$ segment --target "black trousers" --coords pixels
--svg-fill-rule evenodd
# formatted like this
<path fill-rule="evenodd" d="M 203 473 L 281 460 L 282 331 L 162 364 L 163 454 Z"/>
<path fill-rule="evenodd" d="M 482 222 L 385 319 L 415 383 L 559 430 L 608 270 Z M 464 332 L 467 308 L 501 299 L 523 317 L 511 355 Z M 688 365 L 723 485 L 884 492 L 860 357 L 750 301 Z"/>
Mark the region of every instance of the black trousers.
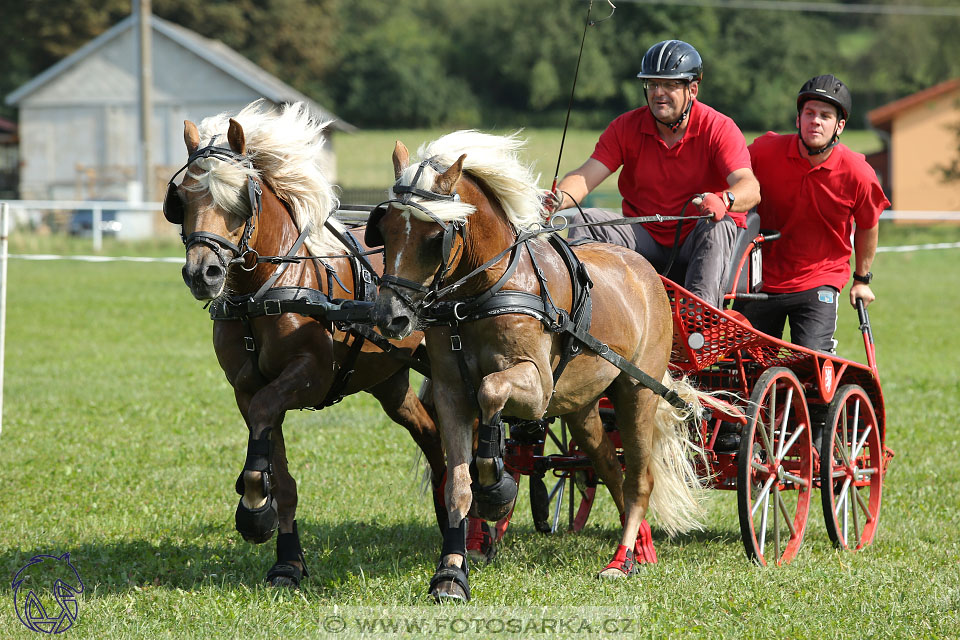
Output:
<path fill-rule="evenodd" d="M 736 301 L 733 308 L 743 313 L 756 329 L 771 336 L 782 339 L 785 322 L 789 320 L 791 342 L 814 350 L 835 353 L 836 343 L 834 336 L 836 330 L 839 292 L 834 286 L 822 286 L 811 289 L 792 293 L 769 294 L 769 300 Z"/>

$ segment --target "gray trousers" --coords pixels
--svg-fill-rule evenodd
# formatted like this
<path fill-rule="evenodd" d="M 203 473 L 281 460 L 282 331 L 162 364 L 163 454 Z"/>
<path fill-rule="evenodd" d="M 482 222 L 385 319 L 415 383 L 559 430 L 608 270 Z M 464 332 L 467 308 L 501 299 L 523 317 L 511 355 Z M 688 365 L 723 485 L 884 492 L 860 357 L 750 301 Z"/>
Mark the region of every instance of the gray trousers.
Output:
<path fill-rule="evenodd" d="M 669 275 L 683 274 L 683 286 L 692 293 L 718 308 L 723 308 L 724 288 L 729 275 L 732 251 L 737 235 L 737 227 L 731 218 L 726 217 L 718 223 L 707 219 L 701 219 L 679 248 Z M 585 237 L 630 248 L 644 256 L 659 272 L 667 266 L 673 247 L 657 243 L 644 228 L 642 224 L 577 227 L 569 230 L 569 240 Z M 570 224 L 613 220 L 623 217 L 619 212 L 595 208 L 588 208 L 569 217 Z"/>

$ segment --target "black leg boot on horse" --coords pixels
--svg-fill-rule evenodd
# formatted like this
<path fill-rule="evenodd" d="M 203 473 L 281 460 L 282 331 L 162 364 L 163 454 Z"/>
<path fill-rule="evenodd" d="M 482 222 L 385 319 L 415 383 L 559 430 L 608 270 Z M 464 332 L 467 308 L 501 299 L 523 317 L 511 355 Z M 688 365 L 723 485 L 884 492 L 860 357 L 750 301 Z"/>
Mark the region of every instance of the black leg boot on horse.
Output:
<path fill-rule="evenodd" d="M 471 467 L 473 502 L 471 515 L 491 521 L 497 521 L 509 514 L 513 508 L 518 492 L 518 486 L 514 479 L 505 469 L 503 459 L 505 451 L 505 441 L 504 430 L 499 411 L 492 418 L 489 424 L 480 423 L 478 431 L 478 445 L 474 463 Z"/>
<path fill-rule="evenodd" d="M 271 491 L 270 477 L 272 473 L 271 453 L 271 430 L 264 430 L 259 439 L 249 439 L 247 455 L 243 470 L 237 480 L 236 491 L 241 496 L 235 515 L 236 529 L 246 541 L 258 544 L 268 541 L 279 526 L 278 504 Z M 258 501 L 246 494 L 256 492 L 248 489 L 246 472 L 260 473 L 260 490 L 263 494 Z"/>
<path fill-rule="evenodd" d="M 277 538 L 277 561 L 267 573 L 266 580 L 271 586 L 299 588 L 301 579 L 309 576 L 303 551 L 300 543 L 296 521 L 294 521 L 292 533 L 280 533 Z M 295 563 L 299 563 L 299 567 Z"/>
<path fill-rule="evenodd" d="M 467 519 L 463 518 L 457 527 L 449 526 L 445 529 L 440 563 L 429 585 L 429 592 L 439 604 L 450 602 L 466 602 L 470 600 L 469 571 L 466 548 L 466 537 Z M 451 560 L 450 556 L 460 556 L 463 564 L 459 566 L 452 561 L 445 563 L 445 560 Z"/>

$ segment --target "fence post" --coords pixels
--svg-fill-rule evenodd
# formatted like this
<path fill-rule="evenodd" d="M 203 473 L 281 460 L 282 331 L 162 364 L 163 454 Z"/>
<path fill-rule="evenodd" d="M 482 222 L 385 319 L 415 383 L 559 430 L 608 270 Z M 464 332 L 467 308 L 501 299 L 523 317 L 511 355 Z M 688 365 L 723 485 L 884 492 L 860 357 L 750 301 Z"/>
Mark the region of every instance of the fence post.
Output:
<path fill-rule="evenodd" d="M 0 434 L 2 434 L 3 408 L 4 356 L 5 334 L 7 275 L 9 216 L 9 203 L 0 203 Z"/>
<path fill-rule="evenodd" d="M 92 228 L 93 250 L 95 253 L 99 253 L 102 248 L 102 222 L 103 218 L 102 211 L 102 207 L 98 205 L 94 205 L 92 212 Z"/>

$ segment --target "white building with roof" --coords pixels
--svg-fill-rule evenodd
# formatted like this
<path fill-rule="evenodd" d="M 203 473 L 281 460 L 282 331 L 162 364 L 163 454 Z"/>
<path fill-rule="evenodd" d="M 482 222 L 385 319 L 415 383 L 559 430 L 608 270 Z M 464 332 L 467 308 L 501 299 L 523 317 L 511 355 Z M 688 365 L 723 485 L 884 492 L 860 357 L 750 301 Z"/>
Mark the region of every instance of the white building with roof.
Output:
<path fill-rule="evenodd" d="M 140 157 L 137 16 L 133 14 L 5 97 L 7 103 L 19 108 L 20 198 L 31 200 L 122 200 L 127 198 L 130 183 L 136 181 Z M 235 113 L 256 99 L 264 98 L 275 104 L 303 101 L 321 118 L 334 121 L 327 131 L 350 131 L 355 128 L 219 41 L 211 40 L 173 23 L 151 15 L 152 99 L 151 157 L 153 194 L 158 197 L 170 175 L 184 163 L 183 120 L 196 121 L 223 112 Z M 329 160 L 327 175 L 336 180 L 332 140 L 328 140 Z"/>

